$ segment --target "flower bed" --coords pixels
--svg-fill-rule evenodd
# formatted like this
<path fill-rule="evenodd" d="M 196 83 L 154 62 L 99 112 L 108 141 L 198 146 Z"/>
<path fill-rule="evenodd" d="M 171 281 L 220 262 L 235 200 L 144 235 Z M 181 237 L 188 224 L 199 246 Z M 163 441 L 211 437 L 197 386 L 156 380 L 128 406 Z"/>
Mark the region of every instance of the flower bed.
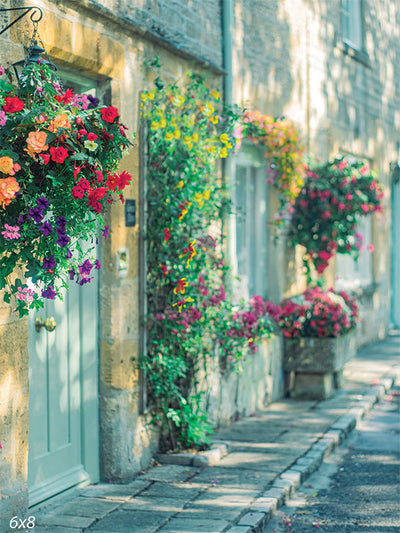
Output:
<path fill-rule="evenodd" d="M 106 238 L 108 231 L 101 216 L 107 205 L 122 197 L 122 191 L 131 182 L 131 177 L 126 171 L 116 172 L 124 150 L 131 144 L 126 137 L 124 125 L 120 123 L 118 110 L 113 106 L 99 107 L 97 99 L 91 96 L 75 94 L 71 89 L 63 90 L 53 72 L 45 64 L 31 63 L 25 68 L 17 88 L 0 79 L 0 224 L 0 288 L 5 289 L 4 300 L 10 303 L 13 296 L 14 307 L 20 316 L 27 314 L 29 309 L 43 307 L 43 299 L 61 298 L 61 289 L 68 286 L 66 277 L 82 286 L 92 279 L 94 270 L 101 267 L 94 254 L 97 236 L 101 232 Z M 11 281 L 11 274 L 21 267 L 23 276 Z M 29 285 L 24 281 L 24 277 L 30 281 Z M 89 242 L 84 248 L 82 241 Z"/>

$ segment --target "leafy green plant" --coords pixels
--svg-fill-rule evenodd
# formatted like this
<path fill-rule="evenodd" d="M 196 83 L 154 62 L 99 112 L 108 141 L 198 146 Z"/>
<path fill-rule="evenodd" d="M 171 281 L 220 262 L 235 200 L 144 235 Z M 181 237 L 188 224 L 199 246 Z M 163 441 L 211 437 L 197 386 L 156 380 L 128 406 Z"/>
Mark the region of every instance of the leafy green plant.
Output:
<path fill-rule="evenodd" d="M 197 384 L 200 369 L 207 375 L 207 359 L 214 353 L 240 360 L 263 333 L 268 334 L 268 328 L 253 328 L 253 336 L 237 336 L 227 350 L 217 339 L 224 337 L 231 326 L 232 315 L 236 310 L 225 288 L 225 279 L 228 274 L 223 252 L 222 221 L 230 209 L 228 194 L 218 171 L 218 161 L 224 159 L 234 150 L 236 142 L 233 132 L 237 116 L 233 111 L 221 109 L 218 91 L 209 89 L 201 77 L 189 73 L 184 83 L 166 85 L 157 77 L 155 88 L 142 94 L 142 120 L 147 131 L 148 152 L 147 181 L 147 249 L 148 273 L 147 277 L 149 349 L 143 364 L 147 375 L 148 393 L 153 402 L 155 419 L 161 425 L 162 448 L 204 446 L 212 427 L 207 420 L 205 401 Z"/>

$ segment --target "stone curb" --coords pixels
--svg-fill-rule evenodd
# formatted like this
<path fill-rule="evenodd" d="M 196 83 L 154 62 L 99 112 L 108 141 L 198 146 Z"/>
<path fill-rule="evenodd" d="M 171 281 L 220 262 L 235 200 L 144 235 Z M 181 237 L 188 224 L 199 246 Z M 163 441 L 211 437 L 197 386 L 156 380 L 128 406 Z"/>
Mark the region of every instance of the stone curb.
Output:
<path fill-rule="evenodd" d="M 237 524 L 226 530 L 225 533 L 261 533 L 275 513 L 311 474 L 318 469 L 325 457 L 329 456 L 348 436 L 355 428 L 358 421 L 360 421 L 383 396 L 400 377 L 400 367 L 395 369 L 396 373 L 385 376 L 379 380 L 379 384 L 367 392 L 362 394 L 357 406 L 350 408 L 344 415 L 340 416 L 321 438 L 312 445 L 307 452 L 288 468 L 279 475 L 268 489 L 251 504 Z"/>

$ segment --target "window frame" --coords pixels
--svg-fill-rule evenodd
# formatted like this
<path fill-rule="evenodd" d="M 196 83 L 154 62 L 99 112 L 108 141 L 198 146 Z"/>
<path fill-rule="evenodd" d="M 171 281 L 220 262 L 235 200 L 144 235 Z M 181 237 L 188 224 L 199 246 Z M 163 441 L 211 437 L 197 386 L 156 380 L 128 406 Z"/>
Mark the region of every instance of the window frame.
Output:
<path fill-rule="evenodd" d="M 269 188 L 266 182 L 266 170 L 267 166 L 263 151 L 263 149 L 244 142 L 241 149 L 234 159 L 232 196 L 235 211 L 233 217 L 231 252 L 231 262 L 234 274 L 238 279 L 234 292 L 237 297 L 248 298 L 259 293 L 265 298 L 268 292 L 269 234 L 267 225 L 269 213 L 269 203 L 270 199 Z M 239 168 L 245 169 L 247 185 L 246 192 L 250 190 L 248 181 L 253 182 L 254 188 L 250 195 L 246 194 L 246 211 L 241 213 L 237 210 L 238 178 Z M 242 255 L 248 259 L 245 274 L 241 267 L 241 260 L 238 250 L 238 228 L 241 216 L 244 216 L 246 247 Z M 249 244 L 249 233 L 253 236 L 252 248 Z M 257 254 L 258 250 L 262 250 L 262 254 Z M 251 206 L 252 198 L 255 203 Z"/>

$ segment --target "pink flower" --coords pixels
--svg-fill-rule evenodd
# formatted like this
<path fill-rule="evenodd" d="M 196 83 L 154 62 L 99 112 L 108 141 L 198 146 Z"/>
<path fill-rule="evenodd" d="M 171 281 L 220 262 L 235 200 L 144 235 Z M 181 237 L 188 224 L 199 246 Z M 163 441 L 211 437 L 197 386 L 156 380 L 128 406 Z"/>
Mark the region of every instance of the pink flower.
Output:
<path fill-rule="evenodd" d="M 345 204 L 342 202 L 341 201 L 338 205 L 338 209 L 339 211 L 343 211 L 345 208 Z"/>
<path fill-rule="evenodd" d="M 11 226 L 7 224 L 4 224 L 5 230 L 1 232 L 5 239 L 10 240 L 17 239 L 21 237 L 21 234 L 17 232 L 20 230 L 20 226 Z"/>
<path fill-rule="evenodd" d="M 0 126 L 4 126 L 5 125 L 7 120 L 5 111 L 1 110 L 0 111 Z"/>
<path fill-rule="evenodd" d="M 27 287 L 21 288 L 23 287 L 18 287 L 18 292 L 15 296 L 15 298 L 19 300 L 26 301 L 29 306 L 32 302 L 34 298 L 35 294 L 35 292 Z"/>
<path fill-rule="evenodd" d="M 369 244 L 368 246 L 368 250 L 372 253 L 374 250 L 374 246 L 373 244 Z"/>
<path fill-rule="evenodd" d="M 331 214 L 329 210 L 324 211 L 321 215 L 321 218 L 325 220 L 328 220 L 331 216 Z"/>

